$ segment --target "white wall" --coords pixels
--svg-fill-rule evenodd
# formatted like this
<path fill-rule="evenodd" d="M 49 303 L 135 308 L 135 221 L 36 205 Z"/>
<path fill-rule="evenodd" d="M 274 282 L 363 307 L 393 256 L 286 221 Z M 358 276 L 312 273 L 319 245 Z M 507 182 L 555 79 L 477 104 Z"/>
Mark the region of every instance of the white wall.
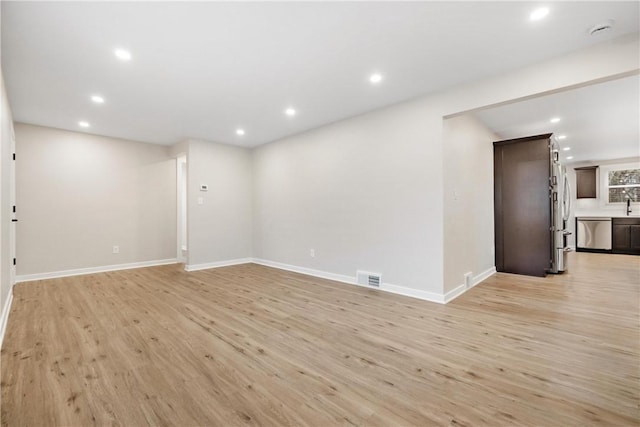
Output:
<path fill-rule="evenodd" d="M 71 270 L 152 261 L 173 260 L 177 254 L 177 177 L 175 156 L 187 156 L 187 268 L 200 268 L 207 265 L 252 257 L 252 159 L 249 149 L 196 140 L 185 140 L 171 147 L 122 140 L 17 123 L 17 174 L 20 223 L 18 234 L 18 274 L 21 279 L 31 275 L 50 274 Z M 208 184 L 208 192 L 200 192 L 200 184 Z M 120 254 L 112 254 L 114 244 L 120 247 Z M 197 204 L 201 196 L 203 204 Z"/>
<path fill-rule="evenodd" d="M 11 281 L 10 271 L 12 259 L 11 252 L 10 228 L 11 224 L 10 203 L 10 194 L 15 183 L 10 180 L 10 164 L 12 161 L 12 151 L 11 142 L 13 125 L 11 112 L 2 74 L 0 73 L 1 98 L 0 111 L 0 221 L 0 310 L 4 309 L 10 294 L 11 289 L 13 285 Z M 0 319 L 0 329 L 4 326 Z M 2 338 L 0 330 L 0 343 Z"/>
<path fill-rule="evenodd" d="M 442 258 L 441 241 L 441 177 L 439 168 L 434 168 L 425 161 L 441 158 L 440 146 L 431 147 L 423 142 L 429 125 L 422 112 L 409 103 L 331 125 L 258 148 L 254 152 L 255 217 L 254 224 L 254 257 L 354 277 L 357 269 L 383 273 L 384 282 L 421 289 L 425 283 L 433 284 L 435 290 L 442 281 L 440 269 L 430 269 L 433 259 L 438 266 Z M 315 249 L 315 257 L 310 257 L 310 249 Z"/>
<path fill-rule="evenodd" d="M 251 153 L 248 149 L 204 141 L 189 140 L 187 146 L 188 156 L 187 160 L 188 180 L 188 269 L 199 268 L 205 265 L 250 258 L 252 254 L 252 170 Z M 200 184 L 208 184 L 208 191 L 204 192 L 200 191 Z M 203 204 L 198 204 L 198 198 L 202 198 Z"/>
<path fill-rule="evenodd" d="M 149 261 L 176 259 L 176 177 L 175 160 L 170 156 L 168 147 L 16 123 L 17 183 L 17 203 L 20 220 L 17 235 L 18 276 Z M 112 254 L 113 245 L 119 245 L 120 254 Z"/>
<path fill-rule="evenodd" d="M 456 144 L 448 144 L 443 133 L 443 117 L 508 102 L 513 102 L 604 80 L 639 73 L 639 36 L 635 34 L 561 57 L 498 76 L 458 87 L 327 126 L 257 148 L 254 152 L 254 255 L 259 258 L 353 277 L 357 268 L 382 273 L 384 282 L 421 291 L 442 295 L 459 281 L 459 272 L 447 268 L 452 277 L 450 283 L 444 284 L 445 259 L 454 259 L 463 243 L 444 241 L 445 213 L 458 212 L 459 202 L 451 198 L 452 190 L 445 182 L 444 167 L 463 170 L 471 154 L 458 157 Z M 456 184 L 473 188 L 485 195 L 492 190 L 492 183 L 466 176 Z M 482 267 L 486 262 L 486 236 L 477 236 L 482 246 L 464 264 Z M 482 215 L 474 227 L 493 229 L 492 215 Z M 459 215 L 459 219 L 473 220 L 474 210 Z M 316 249 L 316 258 L 309 257 L 309 248 Z"/>
<path fill-rule="evenodd" d="M 444 119 L 444 187 L 444 293 L 448 292 L 459 286 L 464 284 L 464 273 L 470 273 L 475 277 L 495 267 L 494 244 L 493 142 L 501 139 L 476 118 L 468 114 Z"/>

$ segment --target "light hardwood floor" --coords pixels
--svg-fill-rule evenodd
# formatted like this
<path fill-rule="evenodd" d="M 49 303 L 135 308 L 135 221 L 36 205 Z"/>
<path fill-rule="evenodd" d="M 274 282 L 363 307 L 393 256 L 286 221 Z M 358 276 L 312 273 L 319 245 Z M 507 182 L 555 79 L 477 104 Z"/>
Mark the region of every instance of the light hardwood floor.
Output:
<path fill-rule="evenodd" d="M 250 264 L 189 273 L 174 265 L 17 284 L 1 358 L 2 424 L 10 426 L 171 425 L 272 425 L 367 425 L 402 426 L 524 425 L 533 426 L 638 425 L 640 421 L 639 322 L 640 257 L 572 253 L 569 273 L 544 279 L 503 274 L 495 275 L 446 306 Z"/>

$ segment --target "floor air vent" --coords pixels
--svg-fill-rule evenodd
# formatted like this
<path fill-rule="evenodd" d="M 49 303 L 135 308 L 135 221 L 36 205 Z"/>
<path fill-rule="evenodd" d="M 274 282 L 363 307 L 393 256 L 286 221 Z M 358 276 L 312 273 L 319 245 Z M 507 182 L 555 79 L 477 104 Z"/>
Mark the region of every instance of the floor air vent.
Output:
<path fill-rule="evenodd" d="M 381 274 L 362 271 L 357 271 L 357 284 L 364 285 L 374 287 L 380 287 L 381 283 Z"/>

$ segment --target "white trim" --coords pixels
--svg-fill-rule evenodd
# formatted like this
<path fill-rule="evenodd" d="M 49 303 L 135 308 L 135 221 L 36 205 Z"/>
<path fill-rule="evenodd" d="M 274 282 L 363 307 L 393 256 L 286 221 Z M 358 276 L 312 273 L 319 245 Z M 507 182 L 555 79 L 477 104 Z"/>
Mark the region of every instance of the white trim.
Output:
<path fill-rule="evenodd" d="M 256 258 L 252 258 L 253 263 L 266 266 L 308 275 L 341 282 L 351 284 L 362 286 L 357 283 L 355 277 L 331 273 L 313 269 L 291 265 L 273 261 Z M 369 288 L 371 287 L 365 286 Z"/>
<path fill-rule="evenodd" d="M 460 285 L 445 294 L 444 299 L 444 303 L 447 303 L 451 301 L 477 285 L 491 276 L 496 273 L 496 267 L 494 266 L 486 270 L 473 277 L 471 284 L 469 288 L 465 288 L 465 284 Z"/>
<path fill-rule="evenodd" d="M 185 271 L 190 272 L 201 270 L 223 267 L 251 263 L 253 258 L 242 258 L 239 259 L 220 261 L 208 263 L 189 265 L 185 265 Z"/>
<path fill-rule="evenodd" d="M 609 190 L 612 188 L 640 187 L 640 184 L 616 185 L 609 185 L 609 173 L 615 171 L 627 170 L 634 169 L 640 169 L 640 163 L 635 163 L 624 164 L 610 165 L 603 165 L 602 168 L 604 172 L 604 179 L 603 177 L 604 185 L 603 200 L 606 206 L 618 208 L 622 206 L 626 205 L 626 201 L 624 202 L 609 202 Z M 640 202 L 636 202 L 632 201 L 631 203 L 632 207 L 636 205 L 640 206 Z"/>
<path fill-rule="evenodd" d="M 188 221 L 188 200 L 186 200 L 186 209 L 185 215 L 183 215 L 182 208 L 182 198 L 188 198 L 188 190 L 187 175 L 188 171 L 187 166 L 187 156 L 185 153 L 181 153 L 176 156 L 176 210 L 176 223 L 177 229 L 176 240 L 177 244 L 176 253 L 176 259 L 180 262 L 185 263 L 189 261 L 185 258 L 185 253 L 188 245 L 187 236 L 183 236 L 182 223 Z M 187 245 L 183 246 L 182 243 L 183 237 Z M 188 223 L 187 222 L 185 233 L 188 233 Z M 184 180 L 183 177 L 183 170 L 184 172 Z"/>
<path fill-rule="evenodd" d="M 445 299 L 442 294 L 414 289 L 386 283 L 382 283 L 380 289 L 384 291 L 392 293 L 428 301 L 442 304 L 446 303 Z"/>
<path fill-rule="evenodd" d="M 357 283 L 357 278 L 353 276 L 342 275 L 308 268 L 291 265 L 263 259 L 254 258 L 252 263 L 289 271 L 340 282 L 361 287 L 368 289 L 378 290 L 410 297 L 432 302 L 440 303 L 444 303 L 445 299 L 443 295 L 411 288 L 404 287 L 382 282 L 379 288 L 367 286 Z"/>
<path fill-rule="evenodd" d="M 0 319 L 0 348 L 1 348 L 6 330 L 8 321 L 9 314 L 13 299 L 13 286 L 10 288 L 8 296 L 4 306 L 2 312 Z"/>
<path fill-rule="evenodd" d="M 463 284 L 444 294 L 440 294 L 396 285 L 382 282 L 379 288 L 358 284 L 355 276 L 343 275 L 257 258 L 243 258 L 238 259 L 191 265 L 185 265 L 185 271 L 189 272 L 243 264 L 253 263 L 279 269 L 340 282 L 365 288 L 387 292 L 442 304 L 446 304 L 468 290 Z M 179 263 L 177 259 L 162 260 L 142 262 L 72 270 L 18 276 L 16 282 L 22 282 L 95 273 L 154 266 Z M 475 276 L 469 289 L 475 286 L 496 272 L 496 268 L 492 267 Z"/>
<path fill-rule="evenodd" d="M 444 295 L 444 303 L 448 303 L 462 294 L 467 291 L 465 284 L 461 284 L 452 290 L 448 292 Z"/>
<path fill-rule="evenodd" d="M 27 275 L 20 275 L 16 277 L 16 283 L 47 279 L 64 277 L 97 273 L 146 267 L 174 264 L 178 263 L 178 259 L 171 259 L 146 261 L 133 263 L 111 265 L 76 269 L 52 272 L 31 274 Z"/>
<path fill-rule="evenodd" d="M 479 274 L 473 278 L 473 280 L 472 284 L 470 288 L 472 288 L 496 273 L 496 268 L 497 267 L 493 266 L 492 267 Z"/>

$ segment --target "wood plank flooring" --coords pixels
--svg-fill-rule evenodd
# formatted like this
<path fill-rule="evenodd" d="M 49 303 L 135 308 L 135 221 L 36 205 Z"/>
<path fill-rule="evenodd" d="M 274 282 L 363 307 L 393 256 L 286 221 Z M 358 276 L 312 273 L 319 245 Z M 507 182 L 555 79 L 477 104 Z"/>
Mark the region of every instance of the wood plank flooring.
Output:
<path fill-rule="evenodd" d="M 640 351 L 639 318 L 640 256 L 573 253 L 568 274 L 543 278 L 496 274 L 446 306 L 251 264 L 190 273 L 172 265 L 17 284 L 1 357 L 1 422 L 6 426 L 172 425 L 176 426 L 295 425 L 449 426 L 482 425 L 535 426 L 640 425 Z"/>

